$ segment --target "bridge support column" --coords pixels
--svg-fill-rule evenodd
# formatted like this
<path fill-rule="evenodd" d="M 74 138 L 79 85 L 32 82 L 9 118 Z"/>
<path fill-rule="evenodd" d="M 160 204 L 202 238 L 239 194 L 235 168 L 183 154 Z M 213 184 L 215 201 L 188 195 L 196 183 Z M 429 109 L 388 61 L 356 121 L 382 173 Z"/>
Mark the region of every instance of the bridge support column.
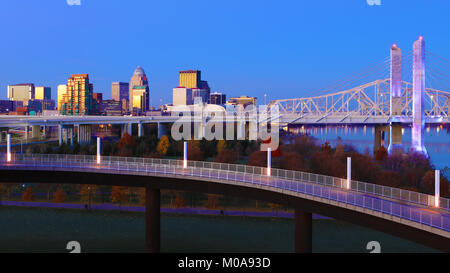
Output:
<path fill-rule="evenodd" d="M 29 130 L 28 126 L 25 126 L 24 131 L 25 133 L 24 134 L 26 142 L 28 140 Z"/>
<path fill-rule="evenodd" d="M 58 133 L 59 145 L 61 146 L 63 143 L 63 127 L 62 125 L 58 125 Z"/>
<path fill-rule="evenodd" d="M 163 135 L 167 135 L 168 128 L 167 124 L 159 122 L 158 121 L 158 126 L 157 130 L 158 138 L 159 140 Z"/>
<path fill-rule="evenodd" d="M 121 131 L 121 136 L 122 138 L 124 134 L 127 133 L 131 136 L 132 134 L 132 124 L 130 123 L 126 124 L 122 124 Z"/>
<path fill-rule="evenodd" d="M 401 123 L 396 123 L 392 122 L 390 125 L 390 138 L 389 142 L 388 153 L 391 154 L 396 151 L 401 152 L 403 152 L 402 141 L 402 127 Z"/>
<path fill-rule="evenodd" d="M 160 252 L 160 189 L 153 189 L 149 187 L 146 187 L 146 206 L 145 210 L 146 220 L 146 247 L 148 252 L 152 253 L 156 253 Z"/>
<path fill-rule="evenodd" d="M 142 137 L 143 135 L 143 124 L 141 123 L 136 124 L 138 125 L 138 137 Z"/>
<path fill-rule="evenodd" d="M 381 146 L 385 146 L 385 134 L 387 130 L 388 134 L 389 135 L 390 135 L 389 130 L 388 132 L 386 126 L 382 125 L 376 125 L 374 129 L 374 154 L 376 153 Z M 388 146 L 389 144 L 389 142 L 390 136 L 387 137 L 388 141 Z"/>
<path fill-rule="evenodd" d="M 295 211 L 295 253 L 312 253 L 312 213 L 306 212 L 300 209 L 296 208 Z"/>
<path fill-rule="evenodd" d="M 41 130 L 40 125 L 33 125 L 32 128 L 32 138 L 40 138 L 41 134 L 40 130 L 40 128 Z"/>
<path fill-rule="evenodd" d="M 73 146 L 74 142 L 74 127 L 71 127 L 70 130 L 70 145 Z"/>
<path fill-rule="evenodd" d="M 421 153 L 426 156 L 428 156 L 427 150 L 424 145 L 424 133 L 425 119 L 424 108 L 425 86 L 425 42 L 421 36 L 413 45 L 413 90 L 412 101 L 413 119 L 411 133 L 411 150 Z"/>

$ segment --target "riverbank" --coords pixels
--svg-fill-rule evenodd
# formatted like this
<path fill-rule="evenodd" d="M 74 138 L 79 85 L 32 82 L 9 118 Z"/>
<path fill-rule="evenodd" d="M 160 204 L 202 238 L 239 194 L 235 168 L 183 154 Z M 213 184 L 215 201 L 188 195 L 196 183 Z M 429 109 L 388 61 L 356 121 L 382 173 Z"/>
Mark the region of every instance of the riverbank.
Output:
<path fill-rule="evenodd" d="M 266 211 L 244 210 L 226 210 L 218 209 L 196 208 L 175 208 L 161 207 L 161 213 L 176 214 L 198 215 L 221 216 L 229 216 L 252 217 L 284 218 L 289 219 L 293 219 L 295 213 L 283 211 Z M 42 202 L 9 201 L 5 200 L 1 200 L 0 206 L 21 207 L 57 208 L 66 209 L 87 210 L 86 205 L 79 203 L 64 203 Z M 117 211 L 145 212 L 145 207 L 141 206 L 123 206 L 112 204 L 91 204 L 90 210 Z M 319 215 L 313 214 L 313 219 L 327 219 L 331 220 L 331 218 Z"/>

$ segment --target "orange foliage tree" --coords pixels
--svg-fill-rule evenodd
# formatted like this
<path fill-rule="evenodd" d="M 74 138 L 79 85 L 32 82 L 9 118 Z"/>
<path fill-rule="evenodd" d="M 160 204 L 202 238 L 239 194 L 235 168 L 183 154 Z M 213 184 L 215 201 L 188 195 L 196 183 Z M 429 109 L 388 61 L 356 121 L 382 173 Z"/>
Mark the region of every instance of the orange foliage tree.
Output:
<path fill-rule="evenodd" d="M 283 169 L 289 170 L 300 171 L 306 171 L 307 169 L 304 162 L 303 158 L 296 152 L 285 152 L 282 159 L 280 163 L 280 167 Z"/>
<path fill-rule="evenodd" d="M 62 203 L 66 201 L 66 193 L 62 190 L 63 189 L 59 187 L 55 193 L 53 195 L 53 201 L 57 203 Z"/>
<path fill-rule="evenodd" d="M 110 198 L 113 203 L 118 203 L 119 205 L 127 201 L 127 187 L 119 186 L 113 186 Z"/>
<path fill-rule="evenodd" d="M 214 162 L 222 163 L 226 163 L 233 164 L 238 160 L 238 155 L 235 151 L 227 149 L 224 149 L 220 151 L 216 157 L 215 156 Z"/>
<path fill-rule="evenodd" d="M 211 209 L 215 209 L 218 205 L 218 196 L 213 194 L 208 194 L 208 198 L 206 202 L 205 207 Z"/>
<path fill-rule="evenodd" d="M 267 152 L 265 151 L 256 151 L 249 155 L 248 165 L 252 166 L 267 167 Z"/>
<path fill-rule="evenodd" d="M 132 154 L 132 152 L 136 145 L 136 143 L 131 135 L 127 133 L 124 133 L 122 137 L 119 141 L 118 143 L 118 147 L 119 151 L 118 152 L 119 156 L 131 156 Z"/>
<path fill-rule="evenodd" d="M 32 201 L 34 200 L 34 196 L 31 188 L 29 187 L 27 187 L 22 196 L 22 201 Z"/>
<path fill-rule="evenodd" d="M 197 161 L 202 161 L 203 159 L 203 154 L 199 147 L 199 145 L 198 141 L 190 141 L 189 140 L 187 150 L 188 148 L 188 160 Z"/>
<path fill-rule="evenodd" d="M 180 194 L 177 194 L 174 205 L 175 208 L 180 208 L 185 207 L 185 202 L 183 198 Z"/>
<path fill-rule="evenodd" d="M 435 171 L 427 171 L 423 177 L 421 181 L 421 185 L 424 190 L 428 193 L 430 194 L 434 194 L 435 188 Z M 448 196 L 449 187 L 448 186 L 449 183 L 445 177 L 441 175 L 440 178 L 440 195 L 443 196 Z"/>
<path fill-rule="evenodd" d="M 376 151 L 375 156 L 375 160 L 378 161 L 383 161 L 388 157 L 388 153 L 385 147 L 383 146 L 382 146 Z"/>
<path fill-rule="evenodd" d="M 80 201 L 83 202 L 87 202 L 91 201 L 89 199 L 94 197 L 98 189 L 98 186 L 96 185 L 81 185 L 80 188 Z"/>
<path fill-rule="evenodd" d="M 398 187 L 401 185 L 402 179 L 400 175 L 395 172 L 387 170 L 383 171 L 378 175 L 377 181 L 377 184 L 392 187 Z"/>
<path fill-rule="evenodd" d="M 161 156 L 165 156 L 167 154 L 170 144 L 168 136 L 164 135 L 163 135 L 159 141 L 157 145 L 157 151 Z"/>

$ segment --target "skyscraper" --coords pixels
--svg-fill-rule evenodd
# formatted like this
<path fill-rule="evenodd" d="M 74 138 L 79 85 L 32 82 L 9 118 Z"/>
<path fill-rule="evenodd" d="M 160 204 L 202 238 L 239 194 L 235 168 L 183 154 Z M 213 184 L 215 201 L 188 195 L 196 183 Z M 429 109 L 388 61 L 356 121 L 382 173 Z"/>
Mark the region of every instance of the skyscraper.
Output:
<path fill-rule="evenodd" d="M 34 98 L 38 100 L 51 100 L 51 88 L 49 87 L 40 86 L 36 86 L 35 89 L 35 96 Z"/>
<path fill-rule="evenodd" d="M 67 91 L 65 95 L 63 95 L 63 101 L 60 113 L 64 115 L 88 115 L 92 113 L 93 109 L 93 85 L 89 81 L 89 74 L 72 74 L 68 81 L 67 87 Z"/>
<path fill-rule="evenodd" d="M 123 99 L 129 100 L 129 93 L 130 89 L 129 87 L 129 83 L 123 82 L 114 82 L 113 81 L 111 90 L 112 94 L 112 100 L 118 101 L 122 101 Z"/>
<path fill-rule="evenodd" d="M 129 88 L 130 96 L 129 94 L 130 112 L 142 113 L 146 112 L 149 107 L 149 92 L 148 79 L 142 67 L 138 66 L 135 70 L 132 77 L 130 81 Z"/>
<path fill-rule="evenodd" d="M 35 88 L 34 84 L 30 83 L 25 83 L 27 84 L 22 84 L 8 85 L 8 89 L 7 94 L 9 99 L 13 101 L 22 101 L 25 107 L 27 105 L 29 100 L 34 99 L 35 95 Z"/>
<path fill-rule="evenodd" d="M 207 81 L 203 81 L 201 78 L 201 70 L 186 70 L 179 72 L 179 87 L 183 87 L 187 88 L 192 89 L 192 101 L 200 100 L 205 103 L 209 103 L 210 89 Z"/>
<path fill-rule="evenodd" d="M 62 85 L 58 85 L 57 90 L 57 109 L 60 113 L 62 109 L 62 105 L 64 102 L 64 96 L 67 92 L 67 85 L 63 84 Z"/>

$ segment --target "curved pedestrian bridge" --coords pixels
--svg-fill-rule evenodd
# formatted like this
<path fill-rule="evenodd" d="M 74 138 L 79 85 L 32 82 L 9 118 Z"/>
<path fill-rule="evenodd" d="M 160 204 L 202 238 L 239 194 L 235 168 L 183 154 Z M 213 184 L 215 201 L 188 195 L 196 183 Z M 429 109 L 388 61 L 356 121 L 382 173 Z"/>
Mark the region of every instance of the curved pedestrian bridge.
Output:
<path fill-rule="evenodd" d="M 395 188 L 355 181 L 351 181 L 349 190 L 345 179 L 303 172 L 277 169 L 270 169 L 271 176 L 267 176 L 267 168 L 233 164 L 188 161 L 185 167 L 183 160 L 119 157 L 76 155 L 14 154 L 8 163 L 4 153 L 0 161 L 1 182 L 37 182 L 52 181 L 52 173 L 60 173 L 63 180 L 55 183 L 67 183 L 73 175 L 79 177 L 72 183 L 85 184 L 110 184 L 115 178 L 120 177 L 120 184 L 132 186 L 153 186 L 157 188 L 165 188 L 201 190 L 207 192 L 221 193 L 221 189 L 226 190 L 223 194 L 256 193 L 248 196 L 257 198 L 261 196 L 266 201 L 283 202 L 295 208 L 363 225 L 415 241 L 445 251 L 450 251 L 450 199 L 440 198 L 439 207 L 435 207 L 434 196 Z"/>

